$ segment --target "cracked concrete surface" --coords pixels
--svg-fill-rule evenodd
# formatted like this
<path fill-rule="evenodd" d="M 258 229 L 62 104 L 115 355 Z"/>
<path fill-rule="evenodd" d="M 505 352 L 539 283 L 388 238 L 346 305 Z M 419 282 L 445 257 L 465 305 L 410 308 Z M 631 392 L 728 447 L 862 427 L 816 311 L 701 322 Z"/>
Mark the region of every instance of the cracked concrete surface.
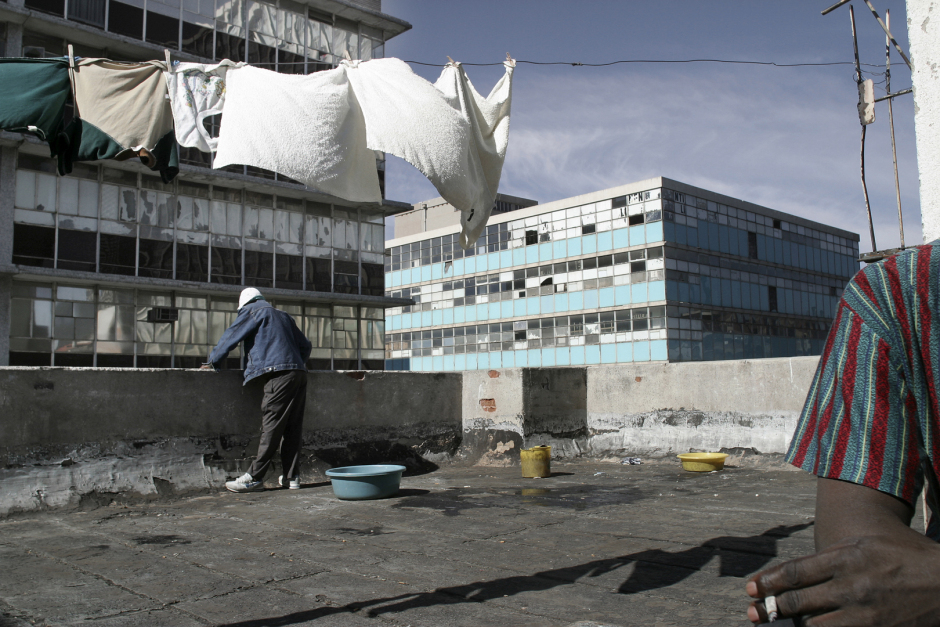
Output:
<path fill-rule="evenodd" d="M 448 466 L 425 475 L 404 477 L 400 495 L 380 501 L 347 502 L 336 500 L 328 483 L 307 484 L 300 490 L 273 490 L 248 494 L 221 493 L 69 511 L 23 514 L 0 521 L 0 625 L 197 626 L 331 625 L 385 627 L 631 625 L 746 625 L 744 578 L 771 563 L 811 552 L 814 478 L 774 462 L 705 474 L 683 472 L 671 459 L 635 466 L 582 460 L 554 464 L 552 478 L 522 480 L 518 468 Z"/>

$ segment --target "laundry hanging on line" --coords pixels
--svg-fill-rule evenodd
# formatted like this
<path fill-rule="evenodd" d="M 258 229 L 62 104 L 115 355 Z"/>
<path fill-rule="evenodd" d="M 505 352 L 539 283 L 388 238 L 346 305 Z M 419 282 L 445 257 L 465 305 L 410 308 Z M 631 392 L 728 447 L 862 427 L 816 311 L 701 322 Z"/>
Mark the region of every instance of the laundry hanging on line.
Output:
<path fill-rule="evenodd" d="M 180 64 L 173 69 L 187 78 L 166 74 L 170 85 L 184 85 L 183 93 L 192 94 L 185 103 L 174 103 L 178 142 L 198 147 L 211 146 L 198 120 L 205 118 L 207 110 L 223 113 L 213 168 L 242 164 L 271 170 L 338 197 L 357 202 L 382 202 L 373 151 L 382 151 L 403 158 L 424 174 L 447 202 L 462 212 L 461 246 L 472 247 L 484 229 L 494 204 L 508 142 L 513 60 L 505 62 L 506 73 L 485 99 L 476 91 L 459 62 L 447 64 L 435 85 L 416 75 L 406 63 L 393 58 L 365 62 L 343 61 L 337 68 L 309 75 L 286 75 L 250 66 L 222 68 Z M 197 140 L 191 139 L 190 130 L 196 125 Z M 258 111 L 278 112 L 274 115 L 258 115 Z"/>
<path fill-rule="evenodd" d="M 178 145 L 174 139 L 173 116 L 163 75 L 167 65 L 163 62 L 123 63 L 103 59 L 88 58 L 75 61 L 74 68 L 69 68 L 72 75 L 75 108 L 74 117 L 62 134 L 69 146 L 58 149 L 59 172 L 65 174 L 71 171 L 73 162 L 108 159 L 123 160 L 138 157 L 145 166 L 160 173 L 164 182 L 170 182 L 179 171 Z"/>
<path fill-rule="evenodd" d="M 61 131 L 61 120 L 68 94 L 69 60 L 11 59 L 12 64 L 0 64 L 0 85 L 12 80 L 29 84 L 43 106 L 18 101 L 6 89 L 0 95 L 0 125 L 1 129 L 33 132 L 50 143 L 51 154 L 58 157 L 60 173 L 66 174 L 74 161 L 138 157 L 169 182 L 178 171 L 178 144 L 216 153 L 213 168 L 236 164 L 273 170 L 323 192 L 354 202 L 382 203 L 374 151 L 381 151 L 403 158 L 429 178 L 444 199 L 462 212 L 461 246 L 472 246 L 484 229 L 494 203 L 508 143 L 513 59 L 505 61 L 506 73 L 486 98 L 476 91 L 459 62 L 450 62 L 434 85 L 414 74 L 408 65 L 397 59 L 342 62 L 338 68 L 308 75 L 287 75 L 227 61 L 213 65 L 174 63 L 170 67 L 159 61 L 131 64 L 98 59 L 78 59 L 71 74 L 76 117 Z M 218 139 L 210 136 L 203 125 L 204 118 L 222 113 Z M 165 80 L 154 81 L 161 71 Z"/>
<path fill-rule="evenodd" d="M 178 172 L 178 146 L 174 138 L 172 116 L 163 77 L 166 66 L 164 62 L 126 63 L 90 58 L 73 60 L 57 59 L 0 59 L 0 129 L 32 133 L 49 144 L 51 156 L 57 158 L 58 172 L 63 175 L 70 173 L 74 162 L 108 159 L 123 160 L 137 157 L 150 169 L 158 171 L 165 182 L 172 180 Z M 74 105 L 72 118 L 67 125 L 62 124 L 70 94 Z"/>

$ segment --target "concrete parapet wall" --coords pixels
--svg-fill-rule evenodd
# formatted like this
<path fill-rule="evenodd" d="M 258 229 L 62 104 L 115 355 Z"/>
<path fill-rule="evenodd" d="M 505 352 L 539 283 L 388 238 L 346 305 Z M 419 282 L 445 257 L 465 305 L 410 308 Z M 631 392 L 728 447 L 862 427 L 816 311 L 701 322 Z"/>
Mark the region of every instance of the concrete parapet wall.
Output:
<path fill-rule="evenodd" d="M 818 363 L 818 357 L 667 364 L 635 364 L 622 367 L 595 367 L 588 371 L 588 427 L 590 434 L 583 453 L 592 454 L 617 450 L 653 455 L 686 452 L 692 449 L 752 448 L 763 453 L 782 453 L 786 451 Z"/>
<path fill-rule="evenodd" d="M 817 357 L 679 364 L 644 364 L 538 369 L 513 369 L 451 373 L 365 372 L 310 372 L 304 434 L 305 480 L 322 480 L 325 468 L 352 463 L 404 462 L 416 471 L 455 460 L 484 465 L 518 464 L 520 448 L 551 443 L 555 457 L 636 455 L 657 456 L 697 449 L 746 448 L 765 453 L 785 452 L 818 361 Z M 46 368 L 0 368 L 0 513 L 75 504 L 85 499 L 120 494 L 148 496 L 200 489 L 218 489 L 225 479 L 243 473 L 256 450 L 260 427 L 260 385 L 242 386 L 239 372 Z"/>

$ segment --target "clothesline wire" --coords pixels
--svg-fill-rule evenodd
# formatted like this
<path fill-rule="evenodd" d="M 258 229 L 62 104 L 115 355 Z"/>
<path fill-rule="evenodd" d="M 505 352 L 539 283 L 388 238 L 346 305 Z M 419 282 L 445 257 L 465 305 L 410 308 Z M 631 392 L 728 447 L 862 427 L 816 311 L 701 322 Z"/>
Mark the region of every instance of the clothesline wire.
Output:
<path fill-rule="evenodd" d="M 668 60 L 642 59 L 632 59 L 598 63 L 569 62 L 555 61 L 550 62 L 540 61 L 516 60 L 516 64 L 545 65 L 562 65 L 592 67 L 603 67 L 621 64 L 676 64 L 699 63 L 740 64 L 753 65 L 762 65 L 778 67 L 799 67 L 822 66 L 855 65 L 852 61 L 808 63 L 795 63 L 789 64 L 773 62 L 741 60 L 704 59 Z M 405 63 L 427 66 L 442 67 L 448 64 L 440 64 L 406 60 Z M 503 61 L 494 63 L 460 63 L 467 66 L 494 66 L 503 65 Z M 883 68 L 884 64 L 861 64 L 865 66 Z"/>
<path fill-rule="evenodd" d="M 773 62 L 738 60 L 706 59 L 667 60 L 634 59 L 636 60 L 622 60 L 600 63 L 566 62 L 556 61 L 552 62 L 521 60 L 516 60 L 515 64 L 546 65 L 561 65 L 591 67 L 605 67 L 620 64 L 674 64 L 707 63 L 757 65 L 780 67 L 812 67 L 850 65 L 854 66 L 854 62 L 849 61 L 837 62 L 799 63 L 788 64 Z M 286 62 L 254 62 L 250 64 L 259 67 L 269 66 L 298 65 L 303 65 L 306 61 Z M 445 67 L 447 63 L 431 63 L 409 60 L 404 60 L 405 63 L 434 67 Z M 502 66 L 504 61 L 492 63 L 460 63 L 466 66 Z M 871 64 L 863 63 L 862 66 L 877 68 L 884 68 L 885 64 Z M 319 63 L 311 59 L 310 63 Z"/>

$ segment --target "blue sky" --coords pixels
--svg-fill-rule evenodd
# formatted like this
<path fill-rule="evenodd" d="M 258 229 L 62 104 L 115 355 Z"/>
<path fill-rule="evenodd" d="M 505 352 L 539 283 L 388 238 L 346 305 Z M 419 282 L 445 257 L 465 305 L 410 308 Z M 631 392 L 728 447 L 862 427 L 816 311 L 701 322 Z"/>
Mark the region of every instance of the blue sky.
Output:
<path fill-rule="evenodd" d="M 602 68 L 519 65 L 514 76 L 510 141 L 499 191 L 547 202 L 655 176 L 663 176 L 859 233 L 863 252 L 871 249 L 859 174 L 859 125 L 856 111 L 857 93 L 852 66 L 786 68 L 698 63 L 694 64 L 627 64 Z M 500 62 L 508 51 L 519 60 L 599 62 L 628 59 L 680 59 L 709 58 L 804 63 L 853 60 L 848 5 L 821 17 L 829 1 L 714 1 L 664 0 L 643 2 L 602 0 L 576 2 L 549 0 L 383 0 L 383 11 L 412 23 L 414 29 L 387 42 L 386 56 L 442 64 L 448 55 L 465 63 Z M 899 245 L 887 105 L 876 105 L 876 122 L 868 127 L 866 170 L 879 250 Z M 910 95 L 895 99 L 894 114 L 907 244 L 922 242 L 912 100 Z M 387 197 L 411 203 L 439 196 L 427 180 L 403 160 L 388 157 Z M 854 1 L 862 63 L 884 64 L 885 36 L 863 1 Z M 907 51 L 906 19 L 903 0 L 872 0 L 881 13 L 890 8 L 892 31 Z M 503 68 L 466 68 L 477 90 L 486 95 L 501 74 Z M 896 53 L 892 55 L 892 91 L 910 87 L 910 73 Z M 867 67 L 878 95 L 883 95 L 883 68 Z M 433 82 L 441 68 L 412 65 L 416 72 Z"/>

